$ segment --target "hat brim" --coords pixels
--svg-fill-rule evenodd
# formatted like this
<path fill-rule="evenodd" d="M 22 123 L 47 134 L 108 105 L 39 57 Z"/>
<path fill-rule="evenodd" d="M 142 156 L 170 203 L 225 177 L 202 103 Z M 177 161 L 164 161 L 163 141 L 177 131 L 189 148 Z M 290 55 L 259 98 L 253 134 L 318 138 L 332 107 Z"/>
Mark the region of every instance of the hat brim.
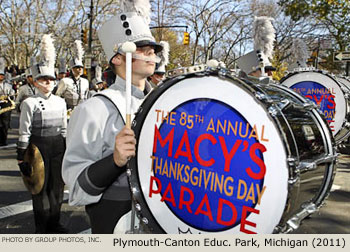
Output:
<path fill-rule="evenodd" d="M 167 72 L 161 71 L 155 71 L 154 74 L 162 74 L 162 75 L 166 73 Z"/>
<path fill-rule="evenodd" d="M 155 53 L 158 53 L 162 51 L 163 50 L 163 46 L 160 44 L 154 41 L 148 40 L 141 40 L 143 41 L 139 41 L 135 42 L 136 46 L 139 47 L 149 46 L 153 46 L 155 50 Z"/>
<path fill-rule="evenodd" d="M 38 80 L 40 78 L 48 78 L 52 80 L 56 80 L 56 77 L 51 75 L 40 75 L 42 74 L 38 75 L 35 77 L 35 80 Z"/>

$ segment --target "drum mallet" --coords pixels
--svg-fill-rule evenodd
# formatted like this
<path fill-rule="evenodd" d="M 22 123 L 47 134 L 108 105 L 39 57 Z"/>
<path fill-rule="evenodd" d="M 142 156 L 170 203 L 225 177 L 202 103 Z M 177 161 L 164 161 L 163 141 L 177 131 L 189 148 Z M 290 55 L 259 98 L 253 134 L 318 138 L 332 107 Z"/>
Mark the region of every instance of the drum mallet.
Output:
<path fill-rule="evenodd" d="M 135 43 L 127 41 L 128 42 L 123 43 L 122 48 L 121 46 L 122 51 L 126 54 L 126 127 L 130 129 L 131 127 L 131 93 L 132 65 L 132 53 L 136 52 L 136 47 Z"/>

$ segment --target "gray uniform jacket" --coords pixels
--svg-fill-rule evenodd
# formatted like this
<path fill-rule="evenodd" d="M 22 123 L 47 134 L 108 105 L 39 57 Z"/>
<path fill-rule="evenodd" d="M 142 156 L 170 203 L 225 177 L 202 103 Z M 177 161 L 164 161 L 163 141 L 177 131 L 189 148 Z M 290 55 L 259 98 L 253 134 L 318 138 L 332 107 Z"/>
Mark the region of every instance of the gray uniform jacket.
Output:
<path fill-rule="evenodd" d="M 130 200 L 130 192 L 126 174 L 124 170 L 119 176 L 113 175 L 119 169 L 122 169 L 114 164 L 113 158 L 113 154 L 116 136 L 125 125 L 125 80 L 117 77 L 115 83 L 108 89 L 104 90 L 80 105 L 74 111 L 69 121 L 67 136 L 67 147 L 63 162 L 62 173 L 64 181 L 69 188 L 69 205 L 86 205 L 98 202 L 102 198 L 110 200 Z M 144 93 L 133 85 L 131 99 L 132 115 L 136 112 L 144 98 Z M 110 181 L 104 187 L 96 185 L 94 176 L 96 168 L 98 172 L 98 177 L 104 181 Z M 150 86 L 147 82 L 146 90 L 151 90 Z"/>
<path fill-rule="evenodd" d="M 0 83 L 0 96 L 2 95 L 11 96 L 15 95 L 15 90 L 13 89 L 11 84 L 9 84 L 5 81 L 4 81 Z"/>
<path fill-rule="evenodd" d="M 28 84 L 21 86 L 19 89 L 16 100 L 16 105 L 19 106 L 22 102 L 24 100 L 29 97 L 35 96 L 34 95 L 38 92 L 35 87 L 29 84 Z"/>
<path fill-rule="evenodd" d="M 87 79 L 83 78 L 79 78 L 74 84 L 74 80 L 70 77 L 65 77 L 59 82 L 57 90 L 55 94 L 64 98 L 69 108 L 73 108 L 88 98 L 89 87 L 89 83 Z"/>
<path fill-rule="evenodd" d="M 67 119 L 67 113 L 65 101 L 63 99 L 52 94 L 48 97 L 38 91 L 36 95 L 28 98 L 22 102 L 21 107 L 20 121 L 18 145 L 17 147 L 20 149 L 26 149 L 29 144 L 30 136 L 33 135 L 43 137 L 56 136 L 60 134 L 64 137 L 66 137 Z"/>

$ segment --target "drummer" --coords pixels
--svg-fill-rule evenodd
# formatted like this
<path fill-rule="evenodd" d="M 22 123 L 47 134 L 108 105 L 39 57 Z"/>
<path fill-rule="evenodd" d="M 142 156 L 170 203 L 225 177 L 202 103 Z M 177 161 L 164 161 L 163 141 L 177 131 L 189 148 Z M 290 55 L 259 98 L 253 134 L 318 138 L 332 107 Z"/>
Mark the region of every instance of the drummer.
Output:
<path fill-rule="evenodd" d="M 129 41 L 135 43 L 137 47 L 136 51 L 133 55 L 132 72 L 132 81 L 131 114 L 135 113 L 147 93 L 152 89 L 146 78 L 154 73 L 155 66 L 161 59 L 155 54 L 162 50 L 162 46 L 155 42 L 149 28 L 149 17 L 143 16 L 134 9 L 133 2 L 127 2 L 126 10 L 135 10 L 134 12 L 121 12 L 102 26 L 98 33 L 101 43 L 110 63 L 111 68 L 117 76 L 114 84 L 108 89 L 100 92 L 76 108 L 70 120 L 67 135 L 67 150 L 64 157 L 62 174 L 65 182 L 69 188 L 69 205 L 85 205 L 91 223 L 92 233 L 112 233 L 118 220 L 131 209 L 131 197 L 126 172 L 126 164 L 129 158 L 135 155 L 135 147 L 136 143 L 134 131 L 125 127 L 125 92 L 126 60 L 123 52 L 119 47 L 125 42 Z"/>
<path fill-rule="evenodd" d="M 253 51 L 239 58 L 237 61 L 238 66 L 244 74 L 248 75 L 248 78 L 251 80 L 259 79 L 261 77 L 271 77 L 273 71 L 276 71 L 276 68 L 271 65 L 270 58 L 272 58 L 275 36 L 275 30 L 272 24 L 272 18 L 264 16 L 255 17 L 253 25 L 254 50 Z"/>

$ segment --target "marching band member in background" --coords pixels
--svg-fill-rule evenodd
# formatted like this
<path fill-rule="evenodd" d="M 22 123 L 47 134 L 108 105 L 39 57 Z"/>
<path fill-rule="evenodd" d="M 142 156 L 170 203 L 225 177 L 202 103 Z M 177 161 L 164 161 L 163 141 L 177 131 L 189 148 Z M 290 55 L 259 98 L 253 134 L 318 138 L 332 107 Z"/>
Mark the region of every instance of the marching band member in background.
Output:
<path fill-rule="evenodd" d="M 54 94 L 56 94 L 58 87 L 59 84 L 62 79 L 66 77 L 66 63 L 65 58 L 60 58 L 59 60 L 59 64 L 57 76 L 56 78 L 54 90 L 51 92 Z"/>
<path fill-rule="evenodd" d="M 55 49 L 51 35 L 43 35 L 41 43 L 41 50 L 42 58 L 40 63 L 36 64 L 32 67 L 32 72 L 34 79 L 34 84 L 38 91 L 35 96 L 28 98 L 22 102 L 20 118 L 19 137 L 17 148 L 17 160 L 24 179 L 29 179 L 33 175 L 34 169 L 28 162 L 24 162 L 25 153 L 30 144 L 35 145 L 40 151 L 44 164 L 44 180 L 42 186 L 39 191 L 32 195 L 33 207 L 36 233 L 67 233 L 67 231 L 60 223 L 60 211 L 63 199 L 63 192 L 64 184 L 61 174 L 62 161 L 65 149 L 65 141 L 67 121 L 66 116 L 67 114 L 65 101 L 61 98 L 56 96 L 51 93 L 54 87 L 55 75 Z"/>
<path fill-rule="evenodd" d="M 128 1 L 122 2 L 124 11 L 105 23 L 98 32 L 99 38 L 113 70 L 117 76 L 114 84 L 96 95 L 77 107 L 73 114 L 68 128 L 67 139 L 67 149 L 63 163 L 63 178 L 69 188 L 69 204 L 74 205 L 86 205 L 86 211 L 89 217 L 93 233 L 112 233 L 118 220 L 131 209 L 131 199 L 130 190 L 126 173 L 126 165 L 130 157 L 135 155 L 136 140 L 133 131 L 125 126 L 126 64 L 125 54 L 121 49 L 121 45 L 125 42 L 134 42 L 137 47 L 136 51 L 132 56 L 132 81 L 131 114 L 135 113 L 147 93 L 152 89 L 146 79 L 154 72 L 156 63 L 160 62 L 160 58 L 155 54 L 162 50 L 161 45 L 155 42 L 149 28 L 150 16 L 150 6 L 149 1 Z"/>
<path fill-rule="evenodd" d="M 95 77 L 92 81 L 92 88 L 89 92 L 89 97 L 91 97 L 98 92 L 102 91 L 104 87 L 104 84 L 102 78 L 102 69 L 98 64 L 95 68 Z"/>
<path fill-rule="evenodd" d="M 272 58 L 274 44 L 275 38 L 275 30 L 272 24 L 272 18 L 264 16 L 260 17 L 255 17 L 253 25 L 254 51 L 251 52 L 239 58 L 237 61 L 238 66 L 244 74 L 248 75 L 248 78 L 251 80 L 257 79 L 261 77 L 272 76 L 272 72 L 277 69 L 271 65 L 269 58 Z"/>
<path fill-rule="evenodd" d="M 6 82 L 5 79 L 5 62 L 3 58 L 0 58 L 0 146 L 6 146 L 7 142 L 8 130 L 10 126 L 11 114 L 11 104 L 13 98 L 14 100 L 15 91 L 12 87 L 12 85 Z"/>
<path fill-rule="evenodd" d="M 25 73 L 26 77 L 26 84 L 21 86 L 19 89 L 16 100 L 16 106 L 18 111 L 20 111 L 20 106 L 21 104 L 26 98 L 34 96 L 37 92 L 36 88 L 35 88 L 32 74 L 31 67 L 35 64 L 34 62 L 34 58 L 32 58 L 30 68 L 26 69 Z"/>
<path fill-rule="evenodd" d="M 163 49 L 161 55 L 161 61 L 160 63 L 156 65 L 156 68 L 154 74 L 149 77 L 148 76 L 148 80 L 152 86 L 152 88 L 155 88 L 158 84 L 160 82 L 164 80 L 165 78 L 166 70 L 165 68 L 169 61 L 169 46 L 168 42 L 164 41 L 160 41 L 161 46 L 162 44 Z"/>
<path fill-rule="evenodd" d="M 89 84 L 88 80 L 82 77 L 83 71 L 83 60 L 84 50 L 82 46 L 82 42 L 79 40 L 74 41 L 74 53 L 73 58 L 70 62 L 71 69 L 71 73 L 69 77 L 63 78 L 58 85 L 57 90 L 55 94 L 64 98 L 67 104 L 67 108 L 72 110 L 80 103 L 86 100 L 88 96 L 89 88 Z"/>
<path fill-rule="evenodd" d="M 59 81 L 66 77 L 66 65 L 65 58 L 60 58 L 59 61 L 59 69 L 57 77 L 57 81 Z"/>
<path fill-rule="evenodd" d="M 303 68 L 307 68 L 307 59 L 309 58 L 309 54 L 307 45 L 306 44 L 302 39 L 298 38 L 297 38 L 293 40 L 291 51 L 294 56 L 295 60 L 296 61 L 288 66 L 288 71 L 293 71 L 294 69 Z"/>

